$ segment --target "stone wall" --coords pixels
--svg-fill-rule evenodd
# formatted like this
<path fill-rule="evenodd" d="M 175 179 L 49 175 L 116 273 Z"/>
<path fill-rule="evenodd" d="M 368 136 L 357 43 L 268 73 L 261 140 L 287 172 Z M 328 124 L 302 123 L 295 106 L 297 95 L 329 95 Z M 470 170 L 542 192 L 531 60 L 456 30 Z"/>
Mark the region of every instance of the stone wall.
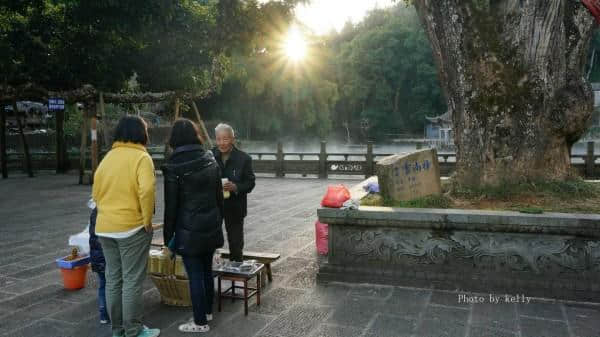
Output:
<path fill-rule="evenodd" d="M 329 224 L 329 260 L 320 267 L 319 276 L 320 281 L 346 281 L 434 287 L 451 290 L 459 289 L 464 291 L 523 293 L 527 296 L 561 298 L 600 302 L 600 215 L 592 215 L 552 213 L 542 214 L 524 214 L 513 212 L 419 209 L 396 209 L 380 207 L 363 207 L 356 211 L 323 208 L 318 210 L 319 221 Z"/>

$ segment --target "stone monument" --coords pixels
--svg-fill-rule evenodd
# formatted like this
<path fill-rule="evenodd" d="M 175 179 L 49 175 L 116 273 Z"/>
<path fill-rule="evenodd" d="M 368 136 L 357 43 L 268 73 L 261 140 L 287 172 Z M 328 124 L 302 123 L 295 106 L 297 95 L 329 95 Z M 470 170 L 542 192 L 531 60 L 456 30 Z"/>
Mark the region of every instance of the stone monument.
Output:
<path fill-rule="evenodd" d="M 399 200 L 397 201 L 409 200 L 432 195 L 441 195 L 440 169 L 437 157 L 437 151 L 434 149 L 426 149 L 407 154 L 399 154 L 386 157 L 378 161 L 376 165 L 376 172 L 382 196 L 386 199 Z"/>

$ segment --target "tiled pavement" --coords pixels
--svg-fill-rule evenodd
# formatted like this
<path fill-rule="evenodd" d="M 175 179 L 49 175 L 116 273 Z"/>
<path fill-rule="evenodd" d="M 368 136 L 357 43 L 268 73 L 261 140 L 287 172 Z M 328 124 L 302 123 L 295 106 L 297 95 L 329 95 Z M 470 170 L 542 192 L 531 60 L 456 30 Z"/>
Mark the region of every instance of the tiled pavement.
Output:
<path fill-rule="evenodd" d="M 600 337 L 600 305 L 536 300 L 528 304 L 473 304 L 459 303 L 457 293 L 425 289 L 339 284 L 317 284 L 315 277 L 319 261 L 314 250 L 314 224 L 317 206 L 326 184 L 335 182 L 309 179 L 283 179 L 261 178 L 251 196 L 246 228 L 247 249 L 282 253 L 282 258 L 273 268 L 275 281 L 266 288 L 261 307 L 252 305 L 249 316 L 245 317 L 241 303 L 225 302 L 223 313 L 216 313 L 208 336 L 233 337 L 237 336 L 380 337 L 388 336 L 545 337 L 563 336 Z M 34 179 L 18 177 L 0 181 L 0 336 L 43 336 L 47 337 L 70 336 L 110 336 L 109 328 L 99 325 L 93 280 L 85 290 L 69 292 L 62 289 L 60 276 L 53 259 L 68 254 L 67 241 L 68 235 L 81 231 L 85 224 L 89 213 L 85 205 L 90 193 L 90 187 L 76 185 L 77 177 L 42 174 Z M 145 285 L 145 324 L 162 329 L 162 336 L 180 336 L 176 326 L 190 317 L 190 309 L 162 305 L 157 291 L 149 280 Z M 159 183 L 156 221 L 160 221 L 162 200 L 162 179 Z"/>

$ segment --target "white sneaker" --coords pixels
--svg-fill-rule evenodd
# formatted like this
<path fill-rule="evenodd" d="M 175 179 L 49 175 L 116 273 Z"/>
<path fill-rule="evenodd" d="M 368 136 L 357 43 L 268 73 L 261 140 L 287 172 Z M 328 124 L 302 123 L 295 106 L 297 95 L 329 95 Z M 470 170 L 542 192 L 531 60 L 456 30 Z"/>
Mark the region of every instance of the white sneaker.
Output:
<path fill-rule="evenodd" d="M 193 322 L 189 322 L 179 326 L 179 331 L 187 333 L 205 333 L 209 331 L 210 330 L 209 325 L 197 325 Z"/>
<path fill-rule="evenodd" d="M 212 321 L 213 319 L 213 315 L 211 314 L 206 314 L 206 317 L 207 321 Z"/>

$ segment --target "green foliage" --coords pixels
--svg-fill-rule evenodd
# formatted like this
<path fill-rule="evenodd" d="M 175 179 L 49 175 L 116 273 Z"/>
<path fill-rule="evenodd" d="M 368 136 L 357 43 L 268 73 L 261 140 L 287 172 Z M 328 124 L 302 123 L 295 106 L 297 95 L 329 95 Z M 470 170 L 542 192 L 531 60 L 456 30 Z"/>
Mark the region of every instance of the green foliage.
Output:
<path fill-rule="evenodd" d="M 293 67 L 280 51 L 289 23 L 275 19 L 268 22 L 285 22 L 261 26 L 261 36 L 265 37 L 252 44 L 254 52 L 248 56 L 236 54 L 232 59 L 230 75 L 225 82 L 220 95 L 202 102 L 202 109 L 210 119 L 226 120 L 238 125 L 243 137 L 262 138 L 302 137 L 343 138 L 349 132 L 352 141 L 363 141 L 369 138 L 383 138 L 388 133 L 422 133 L 426 117 L 444 113 L 446 109 L 428 41 L 414 9 L 402 3 L 393 8 L 371 11 L 361 24 L 347 23 L 340 33 L 332 33 L 325 37 L 307 36 L 311 46 L 307 59 Z"/>
<path fill-rule="evenodd" d="M 71 138 L 75 138 L 81 135 L 81 125 L 83 121 L 83 115 L 78 109 L 75 104 L 68 104 L 65 108 L 65 115 L 64 132 L 66 137 Z"/>
<path fill-rule="evenodd" d="M 174 90 L 195 93 L 204 92 L 209 88 L 218 87 L 223 77 L 212 72 L 212 68 L 227 69 L 229 61 L 225 54 L 231 50 L 247 51 L 258 33 L 253 30 L 261 18 L 261 8 L 257 1 L 223 0 L 131 0 L 127 1 L 39 0 L 12 1 L 0 2 L 0 45 L 4 57 L 0 58 L 0 71 L 4 76 L 4 84 L 17 85 L 33 83 L 52 90 L 65 90 L 77 88 L 84 84 L 91 84 L 104 91 L 119 91 L 125 88 L 126 81 L 136 72 L 139 77 L 141 90 Z M 294 5 L 303 0 L 283 0 L 272 6 L 268 3 L 262 6 L 272 8 L 271 14 L 281 12 L 282 17 L 289 15 Z"/>

